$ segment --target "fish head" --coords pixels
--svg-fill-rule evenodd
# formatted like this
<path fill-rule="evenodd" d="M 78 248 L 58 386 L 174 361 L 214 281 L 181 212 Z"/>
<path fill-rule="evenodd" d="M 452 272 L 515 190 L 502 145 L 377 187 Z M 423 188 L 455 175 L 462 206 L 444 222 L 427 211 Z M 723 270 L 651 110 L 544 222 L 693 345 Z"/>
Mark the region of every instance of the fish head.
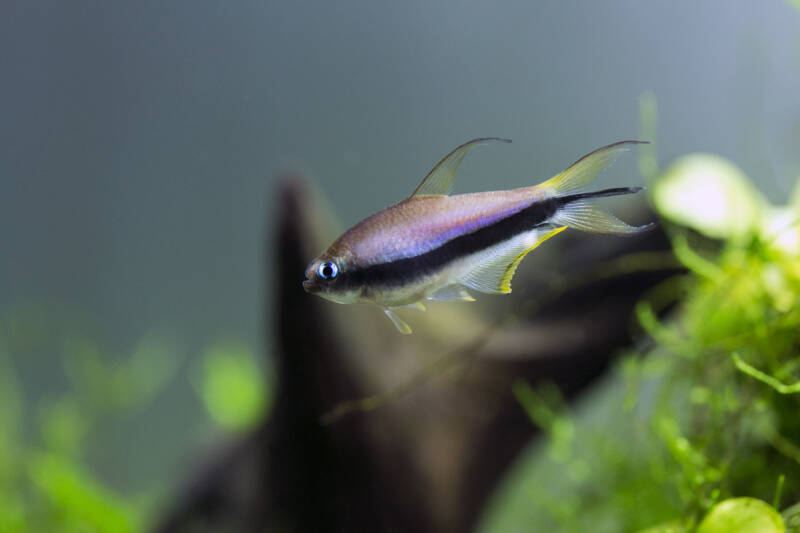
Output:
<path fill-rule="evenodd" d="M 344 304 L 356 303 L 360 294 L 359 290 L 349 287 L 345 281 L 348 263 L 347 258 L 325 252 L 310 262 L 305 272 L 305 279 L 302 286 L 308 294 L 313 294 L 334 302 Z"/>

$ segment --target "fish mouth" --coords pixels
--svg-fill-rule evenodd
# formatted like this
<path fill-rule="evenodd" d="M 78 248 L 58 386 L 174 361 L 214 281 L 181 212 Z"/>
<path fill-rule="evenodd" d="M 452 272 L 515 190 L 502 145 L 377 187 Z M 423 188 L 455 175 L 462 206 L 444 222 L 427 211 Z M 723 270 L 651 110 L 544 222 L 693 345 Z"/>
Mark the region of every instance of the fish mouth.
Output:
<path fill-rule="evenodd" d="M 312 287 L 311 280 L 307 279 L 305 279 L 302 283 L 303 287 L 306 292 L 310 292 L 310 291 Z"/>

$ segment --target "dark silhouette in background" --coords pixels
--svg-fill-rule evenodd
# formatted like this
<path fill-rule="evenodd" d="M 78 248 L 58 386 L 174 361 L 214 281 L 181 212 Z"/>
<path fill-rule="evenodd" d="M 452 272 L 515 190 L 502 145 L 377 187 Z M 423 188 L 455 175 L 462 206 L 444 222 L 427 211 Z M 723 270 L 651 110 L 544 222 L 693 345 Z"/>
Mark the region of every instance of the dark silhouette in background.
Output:
<path fill-rule="evenodd" d="M 560 283 L 523 278 L 515 281 L 515 294 L 531 297 L 537 307 L 516 306 L 516 320 L 500 322 L 468 341 L 453 337 L 450 357 L 422 332 L 411 335 L 410 345 L 378 311 L 365 309 L 381 321 L 348 323 L 335 316 L 340 307 L 305 294 L 300 282 L 305 265 L 322 238 L 315 234 L 325 223 L 318 221 L 312 193 L 299 177 L 285 177 L 276 198 L 280 207 L 276 250 L 267 257 L 268 280 L 276 280 L 277 358 L 279 389 L 274 410 L 262 426 L 213 458 L 181 490 L 156 531 L 321 531 L 471 531 L 489 496 L 512 461 L 538 431 L 510 392 L 515 379 L 554 383 L 570 399 L 600 376 L 621 348 L 631 344 L 632 308 L 645 292 L 677 270 L 669 260 L 664 267 L 620 275 L 594 276 L 597 265 L 633 252 L 669 250 L 668 243 L 660 229 L 629 239 L 571 233 L 541 269 L 560 273 Z M 416 384 L 367 405 L 375 410 L 348 412 L 341 403 L 375 394 L 374 376 L 397 367 L 391 363 L 426 350 L 424 361 L 446 361 L 437 367 L 415 366 Z"/>

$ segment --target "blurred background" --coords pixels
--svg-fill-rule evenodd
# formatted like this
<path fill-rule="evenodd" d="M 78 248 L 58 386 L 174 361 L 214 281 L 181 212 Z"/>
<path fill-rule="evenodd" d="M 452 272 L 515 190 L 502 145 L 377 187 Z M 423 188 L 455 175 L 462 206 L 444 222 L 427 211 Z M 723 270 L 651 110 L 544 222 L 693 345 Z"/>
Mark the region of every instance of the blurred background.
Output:
<path fill-rule="evenodd" d="M 0 514 L 10 519 L 53 508 L 32 497 L 12 497 L 23 477 L 54 501 L 77 489 L 103 523 L 148 525 L 198 457 L 252 425 L 271 405 L 274 286 L 300 281 L 275 279 L 269 262 L 278 207 L 275 175 L 290 169 L 312 175 L 344 227 L 408 195 L 437 160 L 456 145 L 478 136 L 503 136 L 515 142 L 474 151 L 462 168 L 456 189 L 463 192 L 510 188 L 540 182 L 595 148 L 618 140 L 640 138 L 641 99 L 658 105 L 656 147 L 661 166 L 690 151 L 714 152 L 736 163 L 771 202 L 784 203 L 800 170 L 800 10 L 789 1 L 432 2 L 61 2 L 5 0 L 0 7 L 0 309 L 0 421 L 5 429 Z M 599 178 L 599 186 L 641 184 L 635 157 L 630 156 Z"/>

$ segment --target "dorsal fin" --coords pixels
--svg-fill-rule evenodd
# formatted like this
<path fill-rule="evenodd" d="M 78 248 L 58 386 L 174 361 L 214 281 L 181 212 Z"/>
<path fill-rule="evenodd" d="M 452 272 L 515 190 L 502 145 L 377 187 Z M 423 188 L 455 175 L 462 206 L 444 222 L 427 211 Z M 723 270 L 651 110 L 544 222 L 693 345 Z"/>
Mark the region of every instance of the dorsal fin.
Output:
<path fill-rule="evenodd" d="M 451 191 L 454 178 L 460 164 L 468 151 L 475 146 L 491 141 L 498 141 L 510 143 L 509 139 L 489 137 L 487 138 L 480 138 L 469 141 L 457 147 L 448 154 L 438 163 L 433 168 L 414 191 L 411 196 L 440 195 L 448 195 Z"/>

